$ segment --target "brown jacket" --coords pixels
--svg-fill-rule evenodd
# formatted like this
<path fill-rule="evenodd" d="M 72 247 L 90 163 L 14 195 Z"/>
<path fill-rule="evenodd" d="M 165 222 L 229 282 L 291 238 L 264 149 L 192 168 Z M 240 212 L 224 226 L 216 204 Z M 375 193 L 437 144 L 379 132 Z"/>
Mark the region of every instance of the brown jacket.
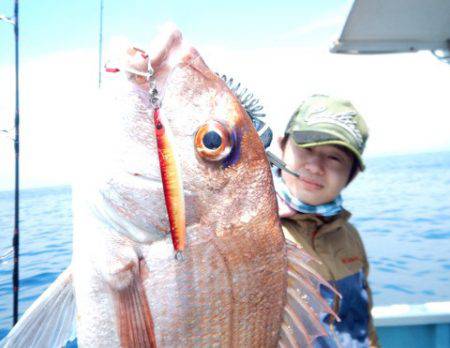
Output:
<path fill-rule="evenodd" d="M 363 244 L 358 232 L 348 221 L 351 214 L 345 210 L 333 218 L 323 218 L 316 215 L 298 213 L 291 217 L 282 219 L 283 230 L 286 238 L 298 244 L 321 263 L 312 262 L 312 266 L 342 294 L 341 300 L 323 289 L 322 294 L 333 306 L 342 322 L 333 322 L 330 316 L 323 318 L 324 322 L 329 324 L 329 329 L 343 347 L 378 347 L 378 341 L 371 314 L 372 302 L 371 292 L 367 281 L 369 266 Z M 323 343 L 318 346 L 333 346 L 329 343 Z"/>

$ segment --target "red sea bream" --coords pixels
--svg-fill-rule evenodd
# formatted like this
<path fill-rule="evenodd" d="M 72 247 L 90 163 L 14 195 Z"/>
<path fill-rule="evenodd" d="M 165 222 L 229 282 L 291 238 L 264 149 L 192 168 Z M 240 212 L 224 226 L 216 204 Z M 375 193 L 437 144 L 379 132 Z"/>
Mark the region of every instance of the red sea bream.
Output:
<path fill-rule="evenodd" d="M 147 56 L 142 50 L 131 47 L 109 76 L 102 108 L 92 108 L 90 118 L 104 120 L 87 155 L 95 159 L 83 167 L 87 177 L 75 191 L 73 253 L 72 264 L 26 313 L 2 344 L 13 347 L 57 347 L 63 345 L 72 333 L 72 324 L 75 320 L 78 343 L 81 347 L 305 347 L 312 345 L 315 337 L 326 334 L 319 320 L 319 313 L 332 313 L 325 301 L 320 298 L 318 287 L 322 282 L 307 263 L 312 262 L 303 251 L 285 241 L 281 230 L 270 168 L 263 146 L 249 117 L 237 98 L 221 79 L 209 69 L 197 51 L 183 42 L 179 31 L 173 30 L 161 35 Z M 164 126 L 164 146 L 170 147 L 170 156 L 158 146 L 155 120 Z M 149 91 L 155 85 L 161 104 L 156 118 Z M 154 72 L 150 79 L 146 75 L 149 62 Z M 170 163 L 162 176 L 161 163 Z"/>

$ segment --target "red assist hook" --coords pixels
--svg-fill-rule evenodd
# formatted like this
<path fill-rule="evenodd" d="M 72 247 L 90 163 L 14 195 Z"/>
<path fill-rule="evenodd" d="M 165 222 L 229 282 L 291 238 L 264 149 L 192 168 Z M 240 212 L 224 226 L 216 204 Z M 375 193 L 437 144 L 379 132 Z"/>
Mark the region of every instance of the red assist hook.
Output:
<path fill-rule="evenodd" d="M 149 61 L 149 66 L 148 71 L 141 71 L 133 68 L 129 66 L 122 67 L 116 66 L 110 66 L 108 61 L 103 68 L 105 68 L 105 72 L 112 73 L 116 73 L 122 71 L 122 70 L 131 74 L 133 74 L 138 76 L 145 77 L 148 81 L 153 74 L 153 71 L 151 67 Z M 130 51 L 138 52 L 143 59 L 148 59 L 148 54 L 143 50 L 136 47 L 133 47 L 127 51 L 131 54 Z"/>

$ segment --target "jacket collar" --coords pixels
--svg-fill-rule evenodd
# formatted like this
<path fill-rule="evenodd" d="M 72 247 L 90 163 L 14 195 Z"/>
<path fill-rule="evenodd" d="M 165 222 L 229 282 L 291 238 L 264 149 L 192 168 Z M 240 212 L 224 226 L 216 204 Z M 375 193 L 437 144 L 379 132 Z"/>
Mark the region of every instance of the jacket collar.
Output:
<path fill-rule="evenodd" d="M 317 234 L 321 234 L 330 232 L 336 230 L 344 225 L 348 221 L 351 216 L 351 213 L 344 209 L 338 214 L 330 218 L 323 217 L 315 214 L 310 214 L 298 213 L 285 219 L 290 220 L 298 224 L 302 224 L 305 223 L 309 224 L 313 223 L 317 226 L 315 230 L 317 230 Z"/>

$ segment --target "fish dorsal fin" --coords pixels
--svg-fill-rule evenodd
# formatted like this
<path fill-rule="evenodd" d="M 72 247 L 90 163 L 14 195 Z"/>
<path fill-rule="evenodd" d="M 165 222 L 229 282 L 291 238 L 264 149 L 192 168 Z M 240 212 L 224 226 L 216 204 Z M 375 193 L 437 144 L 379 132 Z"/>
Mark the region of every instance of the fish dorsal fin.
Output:
<path fill-rule="evenodd" d="M 72 282 L 71 266 L 68 267 L 55 281 L 27 310 L 18 322 L 4 339 L 0 343 L 0 347 L 29 348 L 27 347 L 40 348 L 61 347 L 74 338 L 74 331 L 76 311 L 76 306 Z"/>
<path fill-rule="evenodd" d="M 329 335 L 320 320 L 320 314 L 332 314 L 339 322 L 339 319 L 320 294 L 320 286 L 322 285 L 330 289 L 339 296 L 329 283 L 327 282 L 308 265 L 312 258 L 303 250 L 290 241 L 287 241 L 287 257 L 288 261 L 287 280 L 287 299 L 283 316 L 283 323 L 281 327 L 279 347 L 314 347 L 313 341 L 318 337 Z"/>

